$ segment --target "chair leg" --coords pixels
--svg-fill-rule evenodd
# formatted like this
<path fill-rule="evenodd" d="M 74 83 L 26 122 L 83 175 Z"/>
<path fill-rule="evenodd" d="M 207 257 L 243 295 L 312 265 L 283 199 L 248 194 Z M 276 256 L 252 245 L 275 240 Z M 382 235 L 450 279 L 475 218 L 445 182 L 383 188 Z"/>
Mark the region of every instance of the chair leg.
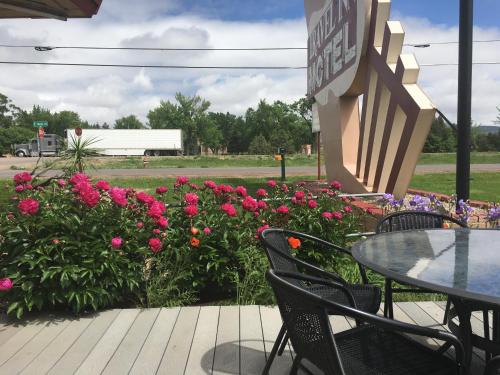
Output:
<path fill-rule="evenodd" d="M 484 336 L 485 340 L 490 340 L 489 323 L 489 315 L 488 310 L 484 310 L 482 311 L 483 315 L 483 324 Z M 489 353 L 486 349 L 485 352 L 485 361 L 489 361 L 491 358 L 491 353 Z"/>
<path fill-rule="evenodd" d="M 443 320 L 443 325 L 446 325 L 447 323 L 450 310 L 451 306 L 451 302 L 449 298 L 447 298 L 447 301 L 444 315 Z"/>
<path fill-rule="evenodd" d="M 293 362 L 292 369 L 291 367 L 290 375 L 297 375 L 300 364 L 301 359 L 302 359 L 298 354 Z"/>
<path fill-rule="evenodd" d="M 288 332 L 286 332 L 280 346 L 277 354 L 280 356 L 282 355 L 286 347 L 287 341 L 288 343 L 289 335 L 288 337 Z"/>
<path fill-rule="evenodd" d="M 270 353 L 265 366 L 262 372 L 262 375 L 268 375 L 269 373 L 270 368 L 275 357 L 281 344 L 282 344 L 283 339 L 287 332 L 286 333 L 286 328 L 284 324 L 283 324 L 276 339 L 272 349 Z"/>
<path fill-rule="evenodd" d="M 384 313 L 384 317 L 389 317 L 387 318 L 393 319 L 394 313 L 393 315 L 393 310 L 392 289 L 392 280 L 390 279 L 386 279 L 385 284 L 385 292 Z"/>

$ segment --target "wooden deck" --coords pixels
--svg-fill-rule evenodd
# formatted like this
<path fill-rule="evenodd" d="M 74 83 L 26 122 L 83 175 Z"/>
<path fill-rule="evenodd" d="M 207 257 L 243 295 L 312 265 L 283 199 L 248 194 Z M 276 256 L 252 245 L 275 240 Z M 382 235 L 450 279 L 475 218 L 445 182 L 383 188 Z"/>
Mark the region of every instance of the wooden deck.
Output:
<path fill-rule="evenodd" d="M 175 308 L 110 310 L 76 319 L 62 316 L 44 316 L 19 323 L 9 324 L 4 321 L 0 326 L 0 374 L 93 374 L 166 374 L 170 375 L 223 374 L 260 374 L 281 325 L 280 315 L 276 308 L 260 306 L 208 306 Z M 395 305 L 395 316 L 398 320 L 429 326 L 438 326 L 444 312 L 444 304 L 432 302 L 406 302 Z M 288 374 L 293 356 L 288 349 L 283 356 L 276 359 L 270 374 Z M 332 317 L 335 332 L 352 327 L 354 323 L 342 317 Z M 484 364 L 482 353 L 478 352 L 473 355 L 473 375 L 481 375 Z M 473 329 L 479 333 L 482 328 L 482 317 L 478 314 L 472 318 Z M 428 345 L 438 345 L 434 340 L 428 340 Z"/>

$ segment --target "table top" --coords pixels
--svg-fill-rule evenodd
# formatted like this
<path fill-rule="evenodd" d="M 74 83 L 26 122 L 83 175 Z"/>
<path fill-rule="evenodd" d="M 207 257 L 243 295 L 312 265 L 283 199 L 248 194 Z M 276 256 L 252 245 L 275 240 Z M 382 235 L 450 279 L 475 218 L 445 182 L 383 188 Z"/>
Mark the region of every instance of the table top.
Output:
<path fill-rule="evenodd" d="M 500 305 L 500 230 L 488 229 L 441 229 L 402 231 L 378 234 L 353 245 L 352 254 L 358 262 L 379 273 L 396 281 L 459 297 Z"/>

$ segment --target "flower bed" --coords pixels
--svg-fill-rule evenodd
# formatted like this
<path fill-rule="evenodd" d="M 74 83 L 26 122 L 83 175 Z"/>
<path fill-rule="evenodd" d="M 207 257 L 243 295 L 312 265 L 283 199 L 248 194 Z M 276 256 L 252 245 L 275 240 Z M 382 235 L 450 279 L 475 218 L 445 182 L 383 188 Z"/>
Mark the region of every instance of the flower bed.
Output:
<path fill-rule="evenodd" d="M 93 181 L 82 173 L 38 187 L 27 172 L 14 177 L 15 195 L 8 213 L 0 217 L 1 274 L 6 278 L 0 281 L 0 290 L 8 303 L 8 312 L 19 316 L 34 309 L 71 309 L 75 312 L 119 305 L 173 306 L 220 298 L 239 303 L 269 303 L 273 299 L 264 277 L 268 262 L 258 243 L 258 233 L 268 227 L 282 227 L 315 235 L 340 245 L 345 245 L 345 234 L 360 231 L 360 212 L 352 209 L 349 199 L 337 197 L 341 184 L 334 183 L 314 196 L 301 184 L 294 186 L 269 181 L 251 197 L 244 186 L 234 187 L 209 181 L 200 186 L 190 183 L 187 177 L 179 177 L 173 187 L 159 186 L 154 195 L 125 188 L 111 187 L 107 181 Z M 341 265 L 345 277 L 356 278 L 354 264 L 323 249 L 310 248 L 291 238 L 291 245 L 302 259 L 330 268 Z"/>

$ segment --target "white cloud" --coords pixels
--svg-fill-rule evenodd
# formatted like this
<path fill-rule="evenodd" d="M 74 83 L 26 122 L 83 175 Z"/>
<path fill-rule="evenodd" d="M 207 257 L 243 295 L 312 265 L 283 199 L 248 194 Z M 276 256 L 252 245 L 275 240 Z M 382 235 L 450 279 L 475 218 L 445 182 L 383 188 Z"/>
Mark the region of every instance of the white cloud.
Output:
<path fill-rule="evenodd" d="M 306 89 L 305 70 L 281 71 L 260 71 L 192 69 L 180 70 L 165 69 L 17 66 L 3 65 L 0 77 L 0 91 L 12 98 L 17 105 L 27 109 L 38 103 L 53 110 L 70 109 L 77 111 L 84 120 L 113 123 L 117 117 L 135 114 L 144 122 L 148 111 L 158 105 L 161 100 L 171 100 L 176 92 L 201 95 L 212 102 L 212 110 L 242 114 L 250 106 L 255 106 L 261 99 L 291 102 L 303 96 Z M 129 2 L 106 0 L 97 16 L 92 19 L 63 21 L 49 20 L 5 20 L 0 28 L 0 41 L 8 44 L 171 47 L 223 47 L 304 46 L 306 42 L 306 28 L 304 19 L 249 22 L 236 22 L 216 20 L 190 14 L 164 16 L 168 11 L 179 11 L 179 0 L 153 0 L 142 2 Z M 0 60 L 16 60 L 126 64 L 213 66 L 305 66 L 307 57 L 304 51 L 271 52 L 159 51 L 103 51 L 60 49 L 42 53 L 29 49 L 0 49 Z M 496 116 L 495 106 L 499 105 L 500 66 L 475 66 L 473 80 L 473 121 L 490 124 Z M 457 67 L 422 67 L 420 82 L 425 91 L 439 108 L 453 120 L 456 116 Z M 422 19 L 400 17 L 405 27 L 407 43 L 458 40 L 458 28 L 435 25 Z M 407 52 L 415 52 L 420 63 L 457 62 L 457 45 L 447 45 L 421 49 L 407 49 Z M 500 61 L 500 47 L 492 44 L 475 44 L 475 60 Z M 500 28 L 476 29 L 474 39 L 500 39 Z"/>

